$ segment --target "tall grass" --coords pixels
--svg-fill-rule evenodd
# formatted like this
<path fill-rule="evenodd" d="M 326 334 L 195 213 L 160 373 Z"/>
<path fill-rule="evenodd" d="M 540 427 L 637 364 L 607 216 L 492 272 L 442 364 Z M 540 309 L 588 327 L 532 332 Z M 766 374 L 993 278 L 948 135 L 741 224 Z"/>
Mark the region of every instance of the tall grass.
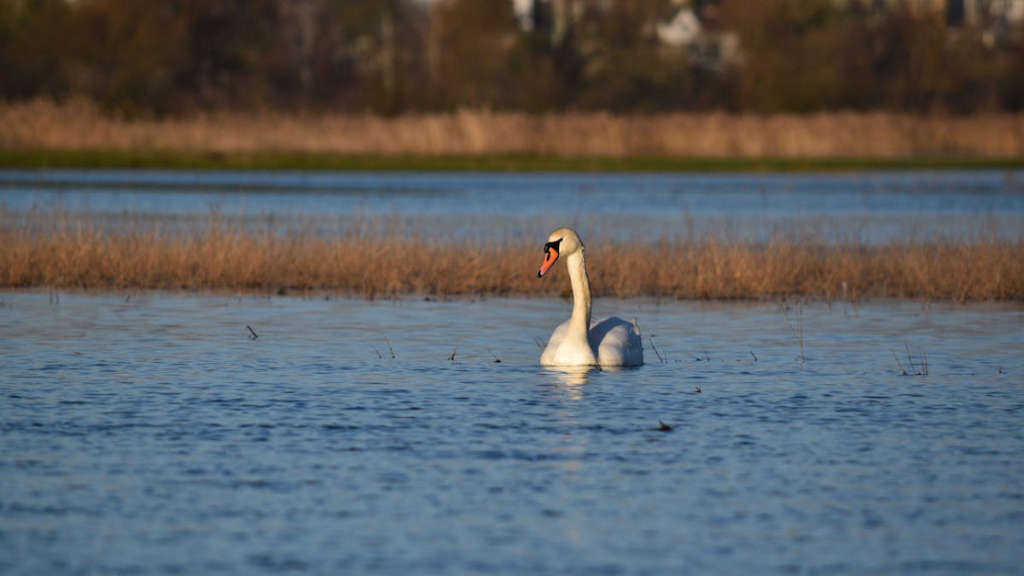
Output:
<path fill-rule="evenodd" d="M 1024 115 L 1000 114 L 969 116 L 917 116 L 886 113 L 828 113 L 803 116 L 783 115 L 674 114 L 617 116 L 603 113 L 541 115 L 471 111 L 386 118 L 369 115 L 288 115 L 274 112 L 241 114 L 224 112 L 184 118 L 127 120 L 103 115 L 90 103 L 79 101 L 58 105 L 45 101 L 0 105 L 0 149 L 63 150 L 191 151 L 222 153 L 287 152 L 386 155 L 493 155 L 512 154 L 621 157 L 636 156 L 679 156 L 699 158 L 865 158 L 891 159 L 921 157 L 1019 158 L 1024 156 Z"/>
<path fill-rule="evenodd" d="M 444 297 L 463 295 L 563 295 L 569 286 L 560 267 L 543 281 L 536 278 L 540 252 L 535 238 L 517 238 L 499 243 L 358 231 L 329 236 L 307 233 L 260 232 L 216 218 L 188 234 L 165 229 L 158 224 L 139 225 L 111 231 L 82 218 L 68 219 L 53 213 L 37 213 L 24 218 L 0 218 L 0 288 L 228 290 L 241 292 L 326 291 L 371 298 L 413 294 Z M 712 238 L 696 240 L 667 240 L 651 243 L 597 242 L 588 245 L 588 267 L 596 295 L 621 297 L 644 296 L 693 299 L 768 299 L 810 297 L 832 300 L 883 297 L 962 301 L 977 300 L 1024 300 L 1024 241 L 912 242 L 876 246 L 778 241 L 754 244 Z"/>

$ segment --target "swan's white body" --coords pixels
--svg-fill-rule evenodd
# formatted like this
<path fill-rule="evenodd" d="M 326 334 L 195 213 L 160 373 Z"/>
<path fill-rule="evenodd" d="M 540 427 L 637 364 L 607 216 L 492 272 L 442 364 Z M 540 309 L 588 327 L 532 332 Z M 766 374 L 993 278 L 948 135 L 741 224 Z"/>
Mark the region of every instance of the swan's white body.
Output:
<path fill-rule="evenodd" d="M 567 321 L 556 327 L 547 346 L 541 356 L 540 363 L 546 366 L 586 366 L 619 367 L 638 366 L 643 364 L 643 357 L 641 339 L 634 325 L 618 317 L 609 317 L 593 324 L 588 332 L 585 346 L 579 339 L 566 338 L 571 320 Z"/>
<path fill-rule="evenodd" d="M 638 366 L 643 364 L 642 342 L 636 326 L 618 317 L 610 317 L 591 324 L 591 291 L 585 265 L 583 246 L 575 232 L 566 227 L 552 232 L 548 245 L 563 246 L 573 294 L 573 310 L 569 319 L 555 329 L 540 359 L 541 364 L 547 366 L 590 366 L 613 367 Z M 550 263 L 546 260 L 539 275 L 543 274 L 554 263 L 553 258 Z M 557 247 L 554 258 L 558 257 Z"/>

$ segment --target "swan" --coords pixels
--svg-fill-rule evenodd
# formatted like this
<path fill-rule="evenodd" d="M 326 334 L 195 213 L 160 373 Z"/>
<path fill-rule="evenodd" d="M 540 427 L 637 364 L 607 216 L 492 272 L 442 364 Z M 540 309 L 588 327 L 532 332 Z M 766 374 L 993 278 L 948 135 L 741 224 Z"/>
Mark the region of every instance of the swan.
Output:
<path fill-rule="evenodd" d="M 638 366 L 643 364 L 642 342 L 636 325 L 617 317 L 609 317 L 591 325 L 591 291 L 584 258 L 584 246 L 577 233 L 570 228 L 563 227 L 552 232 L 544 246 L 544 259 L 538 272 L 538 278 L 542 278 L 560 257 L 564 255 L 573 293 L 573 309 L 569 320 L 556 327 L 540 359 L 540 363 L 545 366 L 599 366 L 603 367 Z"/>

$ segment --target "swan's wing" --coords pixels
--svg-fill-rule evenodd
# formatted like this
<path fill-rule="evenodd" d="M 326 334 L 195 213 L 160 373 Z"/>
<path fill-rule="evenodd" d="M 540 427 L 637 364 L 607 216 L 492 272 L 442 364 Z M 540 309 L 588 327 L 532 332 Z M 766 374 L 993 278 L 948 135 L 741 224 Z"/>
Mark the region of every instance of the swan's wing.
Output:
<path fill-rule="evenodd" d="M 641 337 L 635 329 L 633 324 L 617 317 L 611 317 L 598 322 L 591 327 L 589 334 L 591 346 L 597 351 L 598 363 L 602 366 L 638 366 L 643 364 L 643 354 Z"/>
<path fill-rule="evenodd" d="M 565 336 L 567 332 L 569 323 L 567 320 L 555 328 L 546 347 L 542 353 L 540 361 L 542 365 L 550 365 L 554 363 L 554 356 Z"/>

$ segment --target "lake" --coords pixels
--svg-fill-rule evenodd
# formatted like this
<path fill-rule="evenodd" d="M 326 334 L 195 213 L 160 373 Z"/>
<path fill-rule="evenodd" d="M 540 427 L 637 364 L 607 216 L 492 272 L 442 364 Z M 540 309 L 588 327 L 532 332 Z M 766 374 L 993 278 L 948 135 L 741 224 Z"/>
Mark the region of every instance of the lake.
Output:
<path fill-rule="evenodd" d="M 356 573 L 377 574 L 1024 574 L 1024 305 L 899 302 L 721 303 L 597 299 L 594 318 L 613 314 L 639 320 L 647 364 L 637 369 L 565 372 L 539 367 L 540 348 L 569 311 L 569 300 L 554 298 L 366 301 L 325 294 L 284 297 L 208 293 L 0 291 L 0 574 Z M 860 244 L 929 240 L 1024 239 L 1024 173 L 1000 171 L 774 175 L 660 175 L 181 172 L 101 171 L 0 171 L 0 214 L 5 225 L 37 225 L 32 215 L 50 213 L 113 229 L 153 225 L 186 233 L 213 219 L 284 233 L 311 230 L 327 235 L 375 229 L 430 238 L 537 238 L 537 254 L 551 228 L 570 223 L 590 241 L 715 237 L 756 243 L 776 238 Z"/>
<path fill-rule="evenodd" d="M 211 215 L 273 230 L 319 230 L 329 235 L 374 227 L 423 236 L 493 239 L 547 236 L 553 228 L 571 224 L 586 240 L 652 240 L 711 236 L 733 240 L 762 242 L 775 238 L 865 244 L 919 240 L 1024 239 L 1024 171 L 918 172 L 717 175 L 699 174 L 529 174 L 342 172 L 213 172 L 96 170 L 0 171 L 0 211 L 16 217 L 34 211 L 59 211 L 118 226 L 158 221 L 164 226 L 188 226 L 207 221 Z"/>
<path fill-rule="evenodd" d="M 598 299 L 594 313 L 637 317 L 644 334 L 647 365 L 637 369 L 565 373 L 538 367 L 539 345 L 570 310 L 565 299 L 523 299 L 379 301 L 143 293 L 105 295 L 10 292 L 0 295 L 0 567 L 4 574 L 350 573 L 649 574 L 699 573 L 906 574 L 1021 574 L 1024 537 L 1024 308 L 1013 305 L 959 305 L 883 302 L 860 304 L 712 304 Z"/>

